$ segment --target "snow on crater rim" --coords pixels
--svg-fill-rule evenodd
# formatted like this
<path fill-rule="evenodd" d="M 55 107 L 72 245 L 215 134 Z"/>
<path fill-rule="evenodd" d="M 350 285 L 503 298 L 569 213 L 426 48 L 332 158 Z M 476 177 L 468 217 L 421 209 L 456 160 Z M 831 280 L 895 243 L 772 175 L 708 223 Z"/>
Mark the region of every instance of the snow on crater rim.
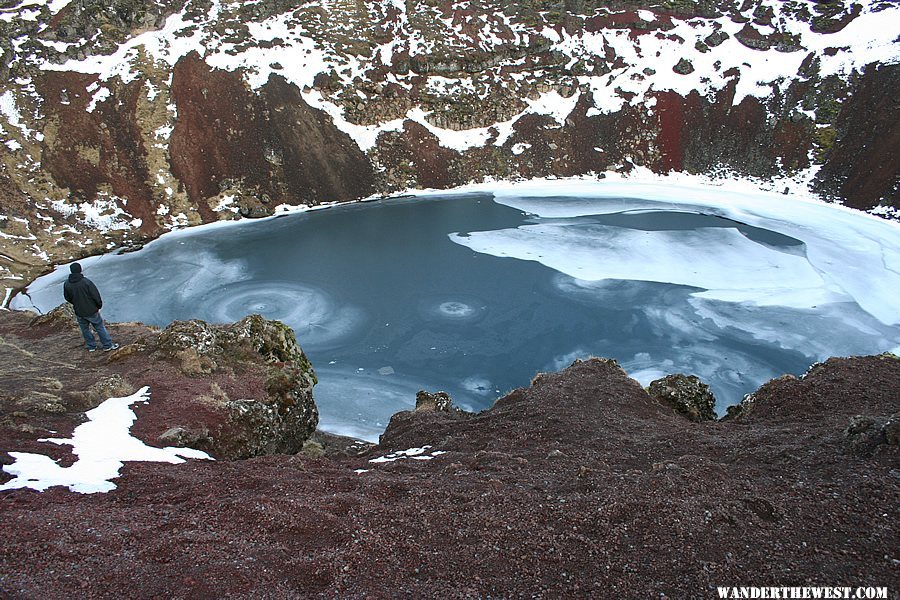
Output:
<path fill-rule="evenodd" d="M 130 428 L 137 418 L 130 405 L 140 402 L 149 402 L 149 387 L 144 387 L 131 396 L 108 399 L 97 407 L 85 413 L 88 421 L 76 427 L 71 438 L 46 438 L 39 441 L 72 446 L 72 452 L 78 459 L 70 467 L 62 467 L 46 455 L 18 452 L 8 452 L 16 461 L 2 469 L 16 477 L 0 486 L 0 490 L 29 488 L 41 491 L 54 486 L 65 486 L 74 492 L 85 493 L 107 492 L 117 487 L 110 480 L 118 477 L 123 463 L 133 461 L 182 463 L 188 458 L 212 460 L 210 456 L 204 452 L 188 448 L 167 447 L 162 449 L 148 446 L 130 434 Z"/>
<path fill-rule="evenodd" d="M 369 460 L 369 462 L 375 464 L 393 462 L 406 459 L 419 460 L 431 460 L 439 455 L 446 454 L 446 451 L 437 450 L 429 452 L 427 451 L 433 446 L 428 445 L 421 447 L 417 447 L 393 452 L 386 455 Z"/>
<path fill-rule="evenodd" d="M 811 32 L 807 23 L 796 20 L 777 10 L 779 28 L 799 39 L 800 52 L 748 49 L 734 37 L 745 25 L 726 18 L 686 21 L 673 19 L 674 29 L 661 35 L 649 34 L 634 36 L 626 29 L 608 29 L 595 32 L 580 32 L 573 36 L 549 27 L 530 31 L 551 41 L 551 50 L 568 56 L 570 66 L 582 58 L 604 57 L 608 46 L 625 65 L 604 76 L 578 76 L 578 82 L 593 89 L 597 109 L 603 112 L 619 110 L 625 102 L 616 89 L 637 95 L 630 103 L 645 101 L 651 91 L 674 91 L 683 95 L 697 89 L 706 94 L 722 88 L 729 81 L 722 74 L 732 67 L 740 69 L 740 79 L 734 100 L 738 104 L 746 95 L 763 96 L 770 94 L 772 82 L 796 76 L 799 65 L 810 51 L 820 57 L 823 75 L 849 72 L 871 62 L 895 63 L 900 61 L 900 44 L 896 44 L 896 24 L 900 18 L 900 7 L 894 5 L 874 13 L 869 5 L 839 33 L 819 34 Z M 190 51 L 197 50 L 213 67 L 230 70 L 243 69 L 252 88 L 262 86 L 272 73 L 279 73 L 301 88 L 310 85 L 315 74 L 334 68 L 350 86 L 354 77 L 363 74 L 375 57 L 391 57 L 399 46 L 406 46 L 412 56 L 433 51 L 410 21 L 402 2 L 393 2 L 398 10 L 394 39 L 376 48 L 371 58 L 340 55 L 324 41 L 316 43 L 313 30 L 305 31 L 289 11 L 261 21 L 248 23 L 252 39 L 265 41 L 280 38 L 284 43 L 267 50 L 251 44 L 237 51 L 233 44 L 222 44 L 213 27 L 223 11 L 220 2 L 215 2 L 200 27 L 177 14 L 170 16 L 161 30 L 137 35 L 109 56 L 95 56 L 79 61 L 71 60 L 62 65 L 44 64 L 42 68 L 96 73 L 104 80 L 116 75 L 127 81 L 135 77 L 131 64 L 140 47 L 157 60 L 173 65 Z M 717 29 L 730 36 L 712 52 L 702 52 L 693 46 Z M 488 25 L 471 43 L 503 43 Z M 695 71 L 686 75 L 671 71 L 681 57 L 690 61 Z M 451 46 L 469 37 L 454 28 L 444 41 Z M 501 21 L 518 37 L 523 24 L 514 25 L 505 14 Z M 642 9 L 638 16 L 647 23 L 657 19 L 653 12 Z M 833 56 L 823 54 L 830 47 L 842 49 Z M 339 10 L 336 6 L 324 6 L 329 13 Z M 182 35 L 193 26 L 192 35 Z"/>

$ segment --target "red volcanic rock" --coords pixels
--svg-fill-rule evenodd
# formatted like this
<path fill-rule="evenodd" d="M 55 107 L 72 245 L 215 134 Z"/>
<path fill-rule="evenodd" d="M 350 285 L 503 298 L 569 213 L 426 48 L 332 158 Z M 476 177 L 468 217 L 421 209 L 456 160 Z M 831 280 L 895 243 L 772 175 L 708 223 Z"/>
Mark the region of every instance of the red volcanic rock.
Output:
<path fill-rule="evenodd" d="M 627 104 L 618 113 L 589 115 L 591 95 L 583 90 L 577 106 L 561 129 L 527 114 L 516 122 L 514 135 L 499 155 L 494 147 L 475 148 L 461 154 L 443 146 L 422 126 L 407 122 L 401 135 L 391 134 L 378 146 L 377 161 L 387 174 L 378 185 L 390 189 L 413 187 L 446 188 L 486 176 L 566 176 L 601 171 L 627 163 L 646 165 L 657 171 L 683 170 L 700 174 L 725 168 L 735 173 L 768 178 L 783 169 L 794 171 L 808 167 L 816 135 L 814 124 L 793 112 L 816 91 L 812 83 L 791 85 L 787 92 L 762 101 L 749 96 L 733 107 L 738 70 L 726 74 L 734 80 L 712 98 L 693 93 L 683 97 L 673 92 L 655 92 L 656 106 L 650 110 Z M 237 202 L 245 215 L 269 215 L 276 203 L 305 204 L 360 198 L 374 193 L 377 178 L 371 160 L 321 112 L 308 106 L 297 88 L 276 75 L 256 93 L 248 89 L 240 73 L 213 70 L 194 52 L 176 64 L 171 93 L 178 113 L 169 149 L 172 172 L 182 183 L 204 221 L 216 218 L 208 201 L 223 189 L 237 186 L 243 193 Z M 76 73 L 45 72 L 36 80 L 49 119 L 58 126 L 46 137 L 43 163 L 57 183 L 91 200 L 102 185 L 129 202 L 121 207 L 142 220 L 144 232 L 154 236 L 158 200 L 153 198 L 135 106 L 143 79 L 124 85 L 109 84 L 112 94 L 91 113 L 85 111 L 95 77 Z M 897 85 L 894 67 L 871 68 L 851 86 L 837 125 L 839 135 L 819 176 L 819 190 L 865 210 L 886 199 L 891 205 L 899 167 L 891 148 L 896 120 L 888 101 Z M 516 143 L 530 144 L 531 150 L 519 156 L 509 151 Z M 805 77 L 815 77 L 811 61 L 804 62 Z"/>
<path fill-rule="evenodd" d="M 462 184 L 463 180 L 459 176 L 451 173 L 452 161 L 460 156 L 458 152 L 441 146 L 438 139 L 421 124 L 407 120 L 404 121 L 402 134 L 389 133 L 380 135 L 378 141 L 379 150 L 386 163 L 404 172 L 411 187 L 434 188 L 443 189 Z"/>
<path fill-rule="evenodd" d="M 41 163 L 59 185 L 90 201 L 95 199 L 100 188 L 105 185 L 120 201 L 119 208 L 142 220 L 141 232 L 152 235 L 158 231 L 155 218 L 156 206 L 149 183 L 150 177 L 146 159 L 147 153 L 136 114 L 137 101 L 144 88 L 144 79 L 138 79 L 128 84 L 101 83 L 110 89 L 109 98 L 96 102 L 91 113 L 87 111 L 95 94 L 87 88 L 101 85 L 96 76 L 67 72 L 43 71 L 35 80 L 35 86 L 44 99 L 44 110 L 49 121 L 54 124 L 53 134 L 45 136 Z"/>
<path fill-rule="evenodd" d="M 877 205 L 881 199 L 894 206 L 900 205 L 900 107 L 896 101 L 900 88 L 900 65 L 870 65 L 864 71 L 852 96 L 842 103 L 836 126 L 838 134 L 834 146 L 830 148 L 816 182 L 818 190 L 836 198 L 844 198 L 847 205 L 856 208 L 867 209 Z"/>
<path fill-rule="evenodd" d="M 674 92 L 658 92 L 656 105 L 659 158 L 653 168 L 660 171 L 681 170 L 696 173 L 708 172 L 723 167 L 761 177 L 771 174 L 776 163 L 795 168 L 809 167 L 808 155 L 812 145 L 811 138 L 812 124 L 807 121 L 793 122 L 786 118 L 770 119 L 767 107 L 757 98 L 748 96 L 734 107 L 733 102 L 737 81 L 732 81 L 711 100 L 693 91 L 686 98 Z"/>
<path fill-rule="evenodd" d="M 896 508 L 900 485 L 894 475 L 899 460 L 895 416 L 900 396 L 900 359 L 888 356 L 828 360 L 802 378 L 786 377 L 767 383 L 745 403 L 744 415 L 722 422 L 692 423 L 654 400 L 612 360 L 579 361 L 561 373 L 541 374 L 531 384 L 498 400 L 493 408 L 470 417 L 437 410 L 418 410 L 392 421 L 379 446 L 366 455 L 331 458 L 268 456 L 242 461 L 192 461 L 185 464 L 128 463 L 109 494 L 78 495 L 56 487 L 42 494 L 27 490 L 0 491 L 0 588 L 5 596 L 59 598 L 78 596 L 180 597 L 471 597 L 708 597 L 716 586 L 779 585 L 885 586 L 895 590 L 900 583 L 892 557 L 897 544 Z M 150 367 L 137 353 L 127 360 L 81 359 L 69 350 L 68 366 L 50 350 L 75 333 L 50 323 L 23 329 L 21 316 L 1 313 L 0 330 L 5 346 L 32 377 L 20 376 L 2 400 L 23 395 L 25 385 L 46 386 L 41 377 L 68 374 L 61 396 L 105 372 Z M 0 447 L 19 450 L 25 435 L 10 426 L 28 420 L 4 410 Z M 114 335 L 131 343 L 139 327 L 114 324 Z M 169 370 L 170 391 L 194 384 Z M 31 411 L 29 419 L 52 419 Z"/>
<path fill-rule="evenodd" d="M 249 175 L 248 188 L 257 187 L 269 178 L 269 166 L 264 157 L 264 143 L 259 128 L 259 118 L 254 109 L 254 97 L 244 84 L 240 73 L 211 69 L 195 51 L 178 61 L 173 72 L 171 95 L 177 108 L 178 117 L 170 139 L 171 171 L 183 183 L 190 198 L 197 205 L 201 215 L 207 221 L 216 219 L 213 212 L 204 200 L 219 193 L 221 182 Z"/>
<path fill-rule="evenodd" d="M 636 11 L 624 11 L 622 12 L 609 12 L 597 14 L 585 20 L 584 28 L 585 32 L 596 32 L 608 29 L 629 29 L 631 38 L 656 31 L 667 31 L 675 28 L 669 15 L 654 13 L 654 20 L 647 21 L 640 17 Z"/>
<path fill-rule="evenodd" d="M 372 167 L 365 155 L 346 134 L 338 130 L 325 114 L 312 108 L 304 101 L 297 87 L 274 75 L 261 89 L 259 96 L 247 88 L 240 73 L 211 69 L 195 51 L 180 60 L 174 69 L 172 91 L 178 114 L 170 145 L 172 171 L 184 184 L 190 198 L 197 206 L 205 221 L 215 218 L 207 200 L 237 182 L 244 192 L 263 204 L 310 204 L 358 199 L 372 194 L 374 178 Z"/>

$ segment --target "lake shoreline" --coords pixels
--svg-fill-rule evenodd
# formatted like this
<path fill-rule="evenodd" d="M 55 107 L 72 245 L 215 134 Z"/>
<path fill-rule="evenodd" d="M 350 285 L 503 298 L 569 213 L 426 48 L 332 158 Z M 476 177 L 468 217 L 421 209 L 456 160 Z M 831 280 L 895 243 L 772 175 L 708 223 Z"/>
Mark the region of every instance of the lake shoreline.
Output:
<path fill-rule="evenodd" d="M 885 268 L 900 257 L 894 225 L 819 203 L 799 203 L 786 210 L 783 197 L 749 195 L 715 189 L 629 182 L 553 181 L 354 203 L 249 221 L 225 222 L 173 232 L 145 245 L 141 252 L 84 259 L 80 264 L 105 294 L 107 320 L 144 322 L 162 327 L 175 320 L 198 318 L 214 323 L 234 322 L 253 312 L 288 323 L 323 374 L 317 394 L 324 420 L 345 434 L 375 441 L 394 412 L 408 408 L 417 389 L 446 390 L 462 405 L 475 412 L 539 372 L 559 370 L 578 358 L 609 355 L 645 385 L 669 372 L 693 373 L 713 387 L 719 414 L 766 381 L 783 373 L 801 374 L 810 363 L 832 356 L 876 353 L 900 347 L 892 282 L 899 277 Z M 31 301 L 44 312 L 61 302 L 58 287 L 68 273 L 62 268 L 29 288 Z"/>

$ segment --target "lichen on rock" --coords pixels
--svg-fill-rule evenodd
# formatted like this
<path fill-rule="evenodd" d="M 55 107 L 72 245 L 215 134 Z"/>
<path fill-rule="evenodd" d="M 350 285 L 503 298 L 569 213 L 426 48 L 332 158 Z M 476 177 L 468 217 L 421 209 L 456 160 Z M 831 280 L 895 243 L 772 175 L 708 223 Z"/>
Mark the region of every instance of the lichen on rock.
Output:
<path fill-rule="evenodd" d="M 693 375 L 673 374 L 651 382 L 647 392 L 660 402 L 671 407 L 678 413 L 695 422 L 709 421 L 716 420 L 715 405 L 715 398 L 708 385 L 701 382 L 699 378 Z"/>
<path fill-rule="evenodd" d="M 880 446 L 886 445 L 893 446 L 900 444 L 900 413 L 895 413 L 888 417 L 875 417 L 868 415 L 856 415 L 850 418 L 849 424 L 843 432 L 844 446 L 852 453 L 865 457 L 871 456 L 877 452 Z"/>
<path fill-rule="evenodd" d="M 207 377 L 217 373 L 230 373 L 237 377 L 254 364 L 263 368 L 263 386 L 265 394 L 258 398 L 231 398 L 220 392 L 214 400 L 203 402 L 204 410 L 219 417 L 213 417 L 207 431 L 197 434 L 198 427 L 175 423 L 163 435 L 175 445 L 183 442 L 226 458 L 242 458 L 273 453 L 292 453 L 300 451 L 318 424 L 318 411 L 311 391 L 317 380 L 311 364 L 297 342 L 292 330 L 282 323 L 265 319 L 258 315 L 251 315 L 233 324 L 213 325 L 200 320 L 176 321 L 159 334 L 156 353 L 161 360 L 176 360 L 179 370 L 190 377 Z"/>
<path fill-rule="evenodd" d="M 129 396 L 135 392 L 136 388 L 119 374 L 114 374 L 106 377 L 102 377 L 94 384 L 84 391 L 75 391 L 71 392 L 72 396 L 78 400 L 78 408 L 86 411 L 96 407 L 109 398 Z"/>
<path fill-rule="evenodd" d="M 462 412 L 461 409 L 453 405 L 451 397 L 448 393 L 443 391 L 433 392 L 428 392 L 424 390 L 419 390 L 416 395 L 416 400 L 415 411 L 430 411 L 453 412 Z"/>
<path fill-rule="evenodd" d="M 78 329 L 76 317 L 72 305 L 68 303 L 64 303 L 44 314 L 33 317 L 29 325 L 32 327 L 41 327 L 45 326 L 56 327 L 61 327 L 69 329 Z"/>

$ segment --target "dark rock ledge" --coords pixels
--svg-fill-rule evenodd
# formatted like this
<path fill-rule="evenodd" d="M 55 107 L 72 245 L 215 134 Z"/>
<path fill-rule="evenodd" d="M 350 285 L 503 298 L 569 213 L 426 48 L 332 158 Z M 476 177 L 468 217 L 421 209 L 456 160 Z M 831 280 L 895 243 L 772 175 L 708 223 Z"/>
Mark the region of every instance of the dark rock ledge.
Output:
<path fill-rule="evenodd" d="M 188 442 L 224 458 L 296 451 L 306 443 L 306 453 L 269 455 L 234 461 L 190 461 L 184 464 L 126 463 L 112 493 L 81 495 L 62 489 L 0 491 L 0 597 L 78 597 L 467 598 L 716 597 L 715 585 L 899 586 L 898 555 L 900 359 L 891 355 L 829 359 L 800 378 L 785 376 L 763 385 L 726 421 L 693 422 L 653 397 L 609 359 L 581 360 L 562 372 L 538 375 L 530 385 L 500 398 L 492 409 L 473 415 L 459 411 L 441 394 L 421 394 L 417 410 L 395 415 L 376 448 L 368 450 L 322 436 L 307 439 L 316 417 L 307 392 L 315 377 L 288 328 L 254 317 L 221 328 L 188 321 L 161 332 L 133 322 L 111 325 L 121 350 L 87 355 L 70 320 L 59 312 L 31 323 L 29 314 L 0 312 L 0 450 L 37 451 L 71 463 L 68 448 L 35 441 L 52 430 L 57 437 L 69 435 L 88 407 L 149 384 L 152 402 L 138 407 L 133 433 L 152 446 Z M 267 441 L 248 441 L 233 418 L 235 402 L 248 410 Z M 386 454 L 398 460 L 369 462 Z"/>
<path fill-rule="evenodd" d="M 288 326 L 253 315 L 229 325 L 210 325 L 202 321 L 176 321 L 162 331 L 135 323 L 111 324 L 120 348 L 109 353 L 86 353 L 70 305 L 63 305 L 38 318 L 30 313 L 3 312 L 0 321 L 5 356 L 0 367 L 4 381 L 2 430 L 3 450 L 33 445 L 34 433 L 52 430 L 67 434 L 83 419 L 82 414 L 113 395 L 128 395 L 144 385 L 150 386 L 151 404 L 135 409 L 139 417 L 132 431 L 148 444 L 162 446 L 187 446 L 208 452 L 218 458 L 239 459 L 268 454 L 299 452 L 318 424 L 318 412 L 311 394 L 316 374 Z"/>

